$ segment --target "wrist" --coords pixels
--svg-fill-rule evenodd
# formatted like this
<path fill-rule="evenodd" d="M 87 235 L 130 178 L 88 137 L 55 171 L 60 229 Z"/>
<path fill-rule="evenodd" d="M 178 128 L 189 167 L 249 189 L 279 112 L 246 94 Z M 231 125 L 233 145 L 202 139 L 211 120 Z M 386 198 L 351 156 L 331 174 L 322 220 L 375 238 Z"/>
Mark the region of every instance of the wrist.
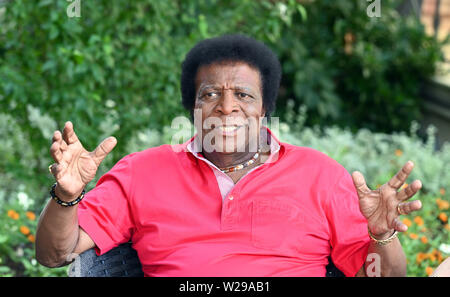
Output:
<path fill-rule="evenodd" d="M 373 238 L 377 240 L 383 240 L 387 239 L 393 235 L 395 231 L 394 229 L 387 231 L 383 233 L 378 234 L 371 232 L 370 233 Z"/>
<path fill-rule="evenodd" d="M 77 192 L 72 194 L 68 194 L 67 192 L 61 190 L 61 188 L 57 182 L 56 185 L 54 187 L 54 193 L 58 199 L 64 202 L 70 202 L 75 200 L 81 196 L 84 190 L 85 189 L 81 189 L 81 190 Z"/>
<path fill-rule="evenodd" d="M 369 235 L 373 242 L 374 242 L 378 245 L 383 246 L 388 244 L 394 240 L 397 236 L 397 232 L 394 228 L 390 231 L 381 234 L 373 235 L 369 228 L 368 231 Z"/>

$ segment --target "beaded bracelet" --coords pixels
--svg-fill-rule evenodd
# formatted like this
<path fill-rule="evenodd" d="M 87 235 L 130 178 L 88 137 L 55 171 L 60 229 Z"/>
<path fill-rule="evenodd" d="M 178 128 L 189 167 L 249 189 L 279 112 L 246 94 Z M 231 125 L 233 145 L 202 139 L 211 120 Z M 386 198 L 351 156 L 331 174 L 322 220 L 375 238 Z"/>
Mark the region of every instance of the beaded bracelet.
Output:
<path fill-rule="evenodd" d="M 50 193 L 52 199 L 53 199 L 60 205 L 66 207 L 70 207 L 75 205 L 79 203 L 84 197 L 85 191 L 84 189 L 79 197 L 72 201 L 68 202 L 63 201 L 56 196 L 55 191 L 55 190 L 57 183 L 56 183 L 52 185 Z"/>

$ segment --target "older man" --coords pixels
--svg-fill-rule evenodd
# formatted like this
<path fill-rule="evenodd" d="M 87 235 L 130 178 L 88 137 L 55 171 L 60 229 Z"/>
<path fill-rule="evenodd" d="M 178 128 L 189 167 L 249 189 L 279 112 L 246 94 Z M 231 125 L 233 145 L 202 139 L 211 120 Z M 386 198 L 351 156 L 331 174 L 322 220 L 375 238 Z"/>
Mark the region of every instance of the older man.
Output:
<path fill-rule="evenodd" d="M 94 247 L 99 255 L 122 243 L 131 241 L 138 254 L 146 276 L 324 276 L 329 256 L 346 276 L 382 275 L 399 276 L 406 274 L 406 260 L 396 233 L 408 229 L 397 217 L 422 208 L 420 201 L 405 202 L 421 188 L 420 180 L 399 191 L 414 166 L 410 161 L 390 181 L 377 190 L 369 190 L 361 173 L 355 172 L 352 176 L 338 163 L 318 151 L 281 142 L 261 123 L 261 119 L 270 115 L 274 108 L 281 77 L 281 68 L 275 55 L 262 43 L 241 35 L 228 35 L 202 41 L 188 53 L 182 66 L 181 87 L 183 104 L 192 114 L 198 133 L 186 143 L 179 145 L 164 145 L 127 155 L 99 180 L 96 187 L 83 197 L 83 189 L 95 176 L 98 166 L 117 143 L 114 137 L 107 138 L 92 152 L 86 151 L 75 134 L 72 123 L 67 121 L 62 132 L 55 131 L 50 151 L 55 162 L 50 168 L 56 180 L 51 199 L 41 215 L 36 238 L 36 255 L 39 262 L 51 268 L 67 264 L 71 255 Z"/>

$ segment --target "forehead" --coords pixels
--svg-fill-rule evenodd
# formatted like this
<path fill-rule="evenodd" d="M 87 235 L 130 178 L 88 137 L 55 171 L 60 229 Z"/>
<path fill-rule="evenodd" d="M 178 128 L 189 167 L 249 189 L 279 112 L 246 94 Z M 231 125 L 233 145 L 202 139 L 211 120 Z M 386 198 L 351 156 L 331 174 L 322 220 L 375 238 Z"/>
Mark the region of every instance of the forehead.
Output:
<path fill-rule="evenodd" d="M 235 85 L 247 86 L 260 89 L 261 83 L 260 74 L 258 70 L 245 63 L 241 62 L 232 63 L 228 62 L 229 63 L 216 63 L 202 66 L 198 69 L 195 81 L 196 89 L 203 85 L 213 85 L 219 87 L 232 87 Z"/>

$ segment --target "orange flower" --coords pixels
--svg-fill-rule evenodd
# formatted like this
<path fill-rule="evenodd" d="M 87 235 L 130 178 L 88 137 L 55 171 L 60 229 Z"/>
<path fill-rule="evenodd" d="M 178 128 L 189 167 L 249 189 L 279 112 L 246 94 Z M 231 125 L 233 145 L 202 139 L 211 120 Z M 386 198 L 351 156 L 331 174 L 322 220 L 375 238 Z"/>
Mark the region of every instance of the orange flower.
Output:
<path fill-rule="evenodd" d="M 416 257 L 416 263 L 419 264 L 424 260 L 428 258 L 427 254 L 420 252 L 419 252 Z"/>
<path fill-rule="evenodd" d="M 450 208 L 450 203 L 447 201 L 440 198 L 437 198 L 436 200 L 436 204 L 437 204 L 439 209 L 441 210 L 445 210 Z"/>
<path fill-rule="evenodd" d="M 408 187 L 408 183 L 407 183 L 403 184 L 404 185 L 400 188 L 403 189 L 404 189 Z"/>
<path fill-rule="evenodd" d="M 439 192 L 442 196 L 445 195 L 446 192 L 444 188 L 440 188 Z"/>
<path fill-rule="evenodd" d="M 404 218 L 402 221 L 406 226 L 411 227 L 412 223 L 411 220 L 407 219 L 409 218 Z"/>
<path fill-rule="evenodd" d="M 419 238 L 419 236 L 418 235 L 414 233 L 410 233 L 409 236 L 411 239 L 415 240 Z"/>
<path fill-rule="evenodd" d="M 432 268 L 428 266 L 429 267 L 426 267 L 425 271 L 428 277 L 429 276 L 433 273 L 433 268 Z"/>
<path fill-rule="evenodd" d="M 34 220 L 36 219 L 36 215 L 32 212 L 31 211 L 27 211 L 26 214 L 26 215 L 28 219 L 33 221 Z"/>
<path fill-rule="evenodd" d="M 447 223 L 448 219 L 448 217 L 445 213 L 441 212 L 438 217 L 443 223 Z"/>
<path fill-rule="evenodd" d="M 402 156 L 403 152 L 399 149 L 396 149 L 395 151 L 395 155 L 398 157 Z"/>
<path fill-rule="evenodd" d="M 27 237 L 30 242 L 34 243 L 35 241 L 35 236 L 31 234 L 30 233 Z"/>
<path fill-rule="evenodd" d="M 422 226 L 424 223 L 423 219 L 419 216 L 417 216 L 414 218 L 414 222 L 419 226 Z"/>
<path fill-rule="evenodd" d="M 437 259 L 440 264 L 444 259 L 441 253 L 441 252 L 438 251 L 437 255 Z"/>
<path fill-rule="evenodd" d="M 30 231 L 29 228 L 25 226 L 21 226 L 19 229 L 22 234 L 27 235 L 31 232 Z"/>
<path fill-rule="evenodd" d="M 421 242 L 425 244 L 429 243 L 428 242 L 428 240 L 426 236 L 422 236 L 421 238 Z"/>
<path fill-rule="evenodd" d="M 20 216 L 19 215 L 16 211 L 12 210 L 8 210 L 7 215 L 14 220 L 20 219 L 19 218 Z"/>
<path fill-rule="evenodd" d="M 431 261 L 433 262 L 436 261 L 436 255 L 434 253 L 430 253 L 429 252 L 428 257 L 430 260 Z"/>

